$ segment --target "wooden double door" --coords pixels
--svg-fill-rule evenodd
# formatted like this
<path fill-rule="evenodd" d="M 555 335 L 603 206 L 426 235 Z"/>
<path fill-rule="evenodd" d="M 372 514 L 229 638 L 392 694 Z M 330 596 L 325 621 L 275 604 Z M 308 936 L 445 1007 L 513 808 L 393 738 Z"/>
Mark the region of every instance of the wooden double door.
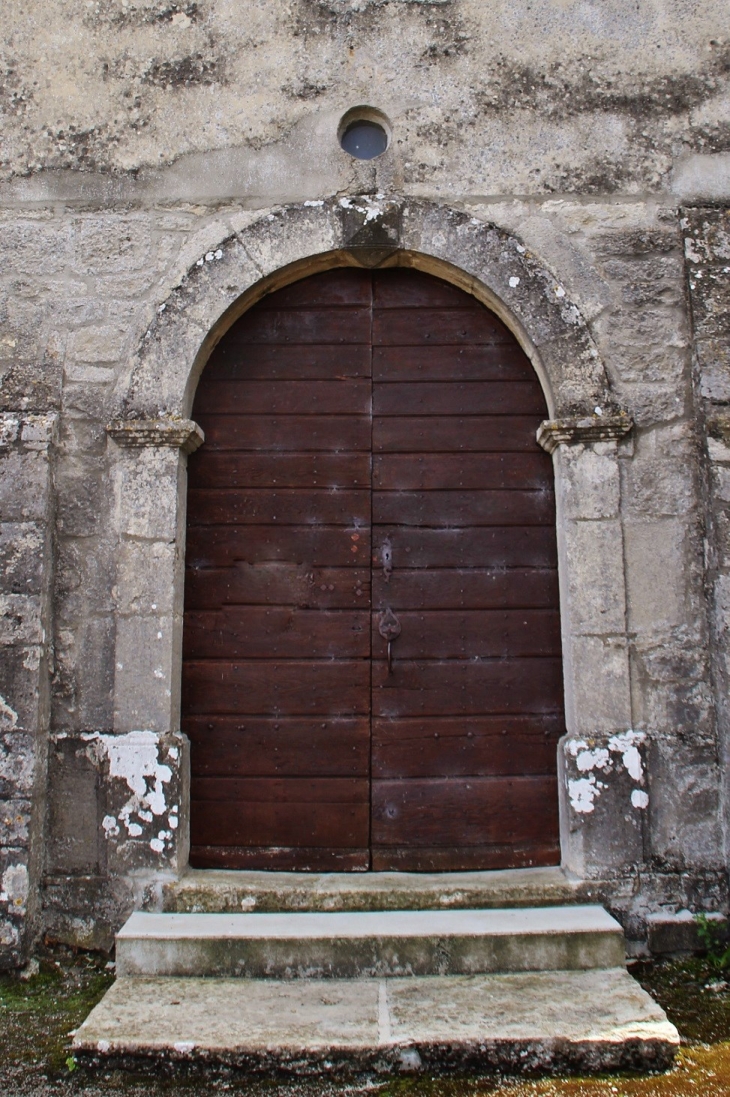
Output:
<path fill-rule="evenodd" d="M 559 861 L 555 747 L 564 725 L 552 465 L 534 438 L 547 407 L 534 371 L 512 334 L 476 299 L 437 278 L 402 268 L 375 272 L 344 267 L 304 279 L 261 300 L 235 324 L 215 350 L 199 384 L 193 412 L 207 439 L 189 463 L 182 725 L 192 742 L 191 864 L 201 867 L 325 870 L 457 870 L 552 864 Z"/>

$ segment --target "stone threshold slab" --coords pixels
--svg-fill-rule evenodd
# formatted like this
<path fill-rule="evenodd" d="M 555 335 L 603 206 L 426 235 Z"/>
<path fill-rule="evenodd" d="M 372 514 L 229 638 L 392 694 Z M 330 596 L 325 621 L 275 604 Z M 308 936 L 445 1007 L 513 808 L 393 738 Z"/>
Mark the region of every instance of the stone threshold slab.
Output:
<path fill-rule="evenodd" d="M 606 968 L 623 964 L 625 949 L 622 928 L 600 905 L 578 905 L 563 907 L 494 909 L 486 910 L 216 914 L 133 913 L 116 937 L 117 972 L 121 975 L 194 976 L 237 975 L 250 978 L 395 976 L 402 975 L 470 974 L 497 971 Z"/>
<path fill-rule="evenodd" d="M 165 884 L 162 890 L 162 910 L 172 912 L 246 912 L 368 910 L 445 909 L 556 905 L 574 902 L 600 902 L 604 896 L 600 883 L 576 880 L 557 867 L 447 873 L 403 873 L 397 872 L 321 873 L 214 870 L 189 870 L 177 880 Z"/>
<path fill-rule="evenodd" d="M 287 981 L 187 978 L 119 978 L 77 1031 L 72 1049 L 83 1062 L 138 1068 L 173 1062 L 234 1067 L 254 1072 L 287 1071 L 298 1075 L 416 1070 L 598 1071 L 632 1069 L 664 1069 L 670 1065 L 679 1045 L 679 1035 L 662 1010 L 623 968 L 606 970 L 350 980 L 297 980 Z"/>

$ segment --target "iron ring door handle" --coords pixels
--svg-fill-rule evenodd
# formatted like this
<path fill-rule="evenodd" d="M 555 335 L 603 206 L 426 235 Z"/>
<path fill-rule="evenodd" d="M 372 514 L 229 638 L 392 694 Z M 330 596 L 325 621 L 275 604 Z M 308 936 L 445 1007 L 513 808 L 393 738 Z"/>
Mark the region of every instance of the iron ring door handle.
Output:
<path fill-rule="evenodd" d="M 388 674 L 393 675 L 392 650 L 392 643 L 401 634 L 402 628 L 400 621 L 390 607 L 386 607 L 381 613 L 379 617 L 379 634 L 387 641 L 387 654 Z"/>

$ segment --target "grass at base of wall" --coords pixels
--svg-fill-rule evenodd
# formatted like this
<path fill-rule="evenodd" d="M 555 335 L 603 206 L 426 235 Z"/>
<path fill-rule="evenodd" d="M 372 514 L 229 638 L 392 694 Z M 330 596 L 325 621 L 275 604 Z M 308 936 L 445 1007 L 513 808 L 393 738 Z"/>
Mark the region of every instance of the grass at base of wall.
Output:
<path fill-rule="evenodd" d="M 730 987 L 703 959 L 634 963 L 632 973 L 663 1006 L 684 1040 L 674 1070 L 662 1075 L 612 1075 L 593 1078 L 561 1077 L 522 1079 L 497 1075 L 432 1077 L 415 1075 L 386 1080 L 376 1077 L 347 1082 L 248 1078 L 232 1071 L 190 1075 L 138 1076 L 78 1068 L 69 1050 L 73 1032 L 114 979 L 106 958 L 59 948 L 40 958 L 38 973 L 25 980 L 13 975 L 0 975 L 0 1094 L 4 1097 L 183 1097 L 215 1093 L 261 1097 L 333 1097 L 369 1094 L 378 1097 L 598 1097 L 730 1097 Z"/>

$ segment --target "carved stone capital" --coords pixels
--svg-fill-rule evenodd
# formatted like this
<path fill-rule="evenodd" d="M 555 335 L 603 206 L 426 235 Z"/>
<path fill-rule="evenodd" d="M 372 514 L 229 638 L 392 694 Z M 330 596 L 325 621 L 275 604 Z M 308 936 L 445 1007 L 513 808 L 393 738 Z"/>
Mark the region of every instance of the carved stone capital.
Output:
<path fill-rule="evenodd" d="M 118 445 L 125 447 L 177 447 L 187 454 L 194 452 L 204 442 L 204 433 L 194 421 L 187 419 L 150 419 L 148 420 L 114 420 L 108 424 L 106 430 Z"/>
<path fill-rule="evenodd" d="M 573 445 L 618 440 L 630 432 L 633 426 L 633 420 L 626 414 L 600 416 L 596 415 L 586 417 L 543 421 L 537 432 L 537 442 L 551 455 L 559 445 Z"/>

